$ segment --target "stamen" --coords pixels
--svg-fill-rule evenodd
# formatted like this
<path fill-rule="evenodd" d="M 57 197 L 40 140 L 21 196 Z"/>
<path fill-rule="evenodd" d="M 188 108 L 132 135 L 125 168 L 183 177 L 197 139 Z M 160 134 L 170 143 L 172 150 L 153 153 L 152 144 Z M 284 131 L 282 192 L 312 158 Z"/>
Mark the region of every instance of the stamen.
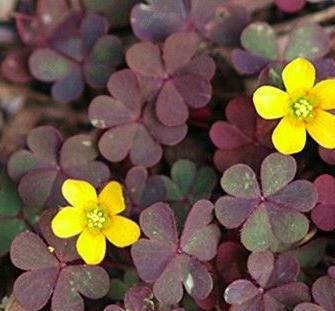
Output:
<path fill-rule="evenodd" d="M 313 104 L 305 98 L 301 97 L 302 98 L 298 98 L 295 102 L 293 102 L 291 106 L 294 116 L 298 118 L 299 119 L 303 119 L 308 118 L 312 116 L 313 106 Z"/>
<path fill-rule="evenodd" d="M 98 208 L 93 208 L 86 214 L 87 222 L 88 227 L 94 229 L 102 229 L 105 224 L 107 220 L 105 213 L 102 209 Z"/>

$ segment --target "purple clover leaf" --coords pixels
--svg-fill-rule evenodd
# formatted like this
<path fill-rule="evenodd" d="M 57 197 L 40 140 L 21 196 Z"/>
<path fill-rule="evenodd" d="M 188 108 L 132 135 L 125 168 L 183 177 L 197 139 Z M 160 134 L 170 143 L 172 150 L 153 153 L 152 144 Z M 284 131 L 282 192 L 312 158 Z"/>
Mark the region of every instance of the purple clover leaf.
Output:
<path fill-rule="evenodd" d="M 304 57 L 314 62 L 318 69 L 318 78 L 328 76 L 333 72 L 334 62 L 323 58 L 330 51 L 330 42 L 329 37 L 322 27 L 316 24 L 308 24 L 299 26 L 293 30 L 289 37 L 285 48 L 280 50 L 274 30 L 270 25 L 264 22 L 254 22 L 247 26 L 243 31 L 241 35 L 241 44 L 244 49 L 234 49 L 232 56 L 232 62 L 236 70 L 240 73 L 250 75 L 261 73 L 262 79 L 268 80 L 272 73 L 277 70 L 276 68 L 278 64 L 283 64 L 298 57 Z M 275 80 L 276 76 L 269 81 Z M 327 66 L 322 65 L 326 62 Z"/>
<path fill-rule="evenodd" d="M 181 31 L 195 31 L 204 39 L 223 45 L 232 45 L 238 43 L 239 36 L 244 27 L 248 24 L 250 17 L 248 11 L 244 8 L 231 2 L 223 0 L 211 0 L 206 2 L 199 0 L 182 0 L 178 1 L 172 0 L 148 0 L 147 4 L 141 3 L 134 6 L 131 15 L 131 22 L 132 28 L 136 36 L 144 41 L 148 40 L 153 42 L 162 41 L 172 34 Z"/>
<path fill-rule="evenodd" d="M 309 288 L 306 284 L 296 281 L 299 270 L 299 265 L 297 261 L 294 257 L 284 253 L 275 257 L 270 251 L 265 252 L 253 253 L 248 257 L 248 271 L 252 278 L 257 284 L 245 279 L 236 280 L 226 288 L 224 296 L 227 303 L 232 305 L 232 310 L 240 311 L 255 310 L 267 310 L 275 311 L 290 310 L 296 305 L 302 302 L 310 302 Z"/>
<path fill-rule="evenodd" d="M 77 99 L 83 93 L 85 82 L 91 87 L 97 89 L 103 89 L 106 85 L 108 79 L 110 75 L 121 62 L 123 58 L 123 50 L 121 41 L 115 36 L 107 34 L 108 28 L 108 23 L 102 16 L 91 14 L 84 16 L 77 14 L 69 16 L 57 29 L 55 29 L 47 47 L 41 48 L 34 51 L 29 60 L 29 66 L 33 76 L 37 79 L 46 82 L 53 83 L 51 92 L 55 100 L 61 102 L 68 102 Z M 68 29 L 65 36 L 64 29 Z"/>
<path fill-rule="evenodd" d="M 317 303 L 326 311 L 331 311 L 335 309 L 335 280 L 331 277 L 326 275 L 321 277 L 315 281 L 312 287 L 312 294 L 315 301 Z"/>
<path fill-rule="evenodd" d="M 21 40 L 26 46 L 25 48 L 20 47 L 12 50 L 7 54 L 1 65 L 1 72 L 5 78 L 12 82 L 21 83 L 29 83 L 32 79 L 28 66 L 28 59 L 34 48 L 40 48 L 48 45 L 48 41 L 51 37 L 53 32 L 56 28 L 65 18 L 68 14 L 68 6 L 66 0 L 53 1 L 47 0 L 38 0 L 36 4 L 36 15 L 30 15 L 23 13 L 17 12 L 14 17 L 18 34 Z"/>
<path fill-rule="evenodd" d="M 0 173 L 0 239 L 0 258 L 8 252 L 11 241 L 15 238 L 15 236 L 26 229 L 26 225 L 24 221 L 20 218 L 21 205 L 22 205 L 20 198 L 14 183 L 13 183 L 5 173 L 3 169 Z"/>
<path fill-rule="evenodd" d="M 203 262 L 213 259 L 216 254 L 217 246 L 220 236 L 219 228 L 215 224 L 211 223 L 213 219 L 213 206 L 208 200 L 199 200 L 192 208 L 185 223 L 182 235 L 178 240 L 178 236 L 175 217 L 168 204 L 160 203 L 156 203 L 142 212 L 140 216 L 140 224 L 144 233 L 148 238 L 143 238 L 133 245 L 131 251 L 132 257 L 140 277 L 146 282 L 150 283 L 154 283 L 153 290 L 155 297 L 163 304 L 176 304 L 183 298 L 183 286 L 188 293 L 197 300 L 201 300 L 208 297 L 213 288 L 213 282 L 212 278 Z"/>
<path fill-rule="evenodd" d="M 275 0 L 274 2 L 279 9 L 286 13 L 295 13 L 300 11 L 305 7 L 306 1 L 307 0 Z"/>
<path fill-rule="evenodd" d="M 273 146 L 271 140 L 271 134 L 274 123 L 262 119 L 258 117 L 251 99 L 244 97 L 239 97 L 230 101 L 227 106 L 225 112 L 227 121 L 218 121 L 213 124 L 209 133 L 211 140 L 218 149 L 214 155 L 214 163 L 217 169 L 222 172 L 231 166 L 239 163 L 243 163 L 248 165 L 258 172 L 264 158 L 273 151 Z"/>
<path fill-rule="evenodd" d="M 305 302 L 296 306 L 293 310 L 294 311 L 326 311 L 322 307 L 316 304 L 307 302 Z"/>
<path fill-rule="evenodd" d="M 132 212 L 138 213 L 147 207 L 153 204 L 161 201 L 165 201 L 166 195 L 165 183 L 162 177 L 157 175 L 149 175 L 148 171 L 146 168 L 139 166 L 131 168 L 128 172 L 125 179 L 125 183 L 126 193 L 129 199 Z"/>
<path fill-rule="evenodd" d="M 318 203 L 312 211 L 311 217 L 313 221 L 319 229 L 326 231 L 332 231 L 335 227 L 335 193 L 334 195 L 335 187 L 335 178 L 329 175 L 325 174 L 318 177 L 314 182 L 316 188 L 318 193 Z"/>
<path fill-rule="evenodd" d="M 319 154 L 323 161 L 330 165 L 335 165 L 335 149 L 328 149 L 320 147 L 319 148 Z"/>
<path fill-rule="evenodd" d="M 110 175 L 108 167 L 103 163 L 95 160 L 98 155 L 96 148 L 94 139 L 89 135 L 81 134 L 70 137 L 64 142 L 60 133 L 54 128 L 50 126 L 41 126 L 30 131 L 27 138 L 27 145 L 28 149 L 20 150 L 13 154 L 8 163 L 8 169 L 10 177 L 17 182 L 20 195 L 26 206 L 51 207 L 63 206 L 65 203 L 60 190 L 62 183 L 68 178 L 82 179 L 88 181 L 98 188 L 109 179 Z"/>
<path fill-rule="evenodd" d="M 129 289 L 126 293 L 124 297 L 124 308 L 117 305 L 110 305 L 105 308 L 104 311 L 124 311 L 128 310 L 135 311 L 155 311 L 155 303 L 153 300 L 154 297 L 151 289 L 147 287 L 141 286 L 136 286 L 138 287 L 133 287 Z"/>
<path fill-rule="evenodd" d="M 107 129 L 100 139 L 99 144 L 99 150 L 105 158 L 112 162 L 119 162 L 125 159 L 129 155 L 131 162 L 135 165 L 150 167 L 158 163 L 162 156 L 163 151 L 161 145 L 174 145 L 183 140 L 187 132 L 187 125 L 183 125 L 171 127 L 166 126 L 159 121 L 154 113 L 153 102 L 143 96 L 143 90 L 135 73 L 128 69 L 114 73 L 109 80 L 108 85 L 108 89 L 111 96 L 102 95 L 95 98 L 91 103 L 89 109 L 89 117 L 93 126 L 103 129 Z"/>
<path fill-rule="evenodd" d="M 162 48 L 150 42 L 143 42 L 135 44 L 126 52 L 126 58 L 128 66 L 142 78 L 151 81 L 156 81 L 158 95 L 155 101 L 155 112 L 160 122 L 167 126 L 179 126 L 185 124 L 189 116 L 189 109 L 194 109 L 201 108 L 207 105 L 211 98 L 212 93 L 212 89 L 210 81 L 214 75 L 215 71 L 215 63 L 210 57 L 204 54 L 196 55 L 200 42 L 196 34 L 182 32 L 171 35 L 166 39 Z"/>
<path fill-rule="evenodd" d="M 47 0 L 37 0 L 36 13 L 35 15 L 30 15 L 19 13 L 15 15 L 15 20 L 18 33 L 22 42 L 29 46 L 34 47 L 39 47 L 46 46 L 50 37 L 53 32 L 66 17 L 68 14 L 68 5 L 66 0 L 53 1 Z"/>
<path fill-rule="evenodd" d="M 29 310 L 41 310 L 48 302 L 51 297 L 51 310 L 68 311 L 66 310 L 80 311 L 84 311 L 84 302 L 81 295 L 91 299 L 97 299 L 101 298 L 107 294 L 109 287 L 109 277 L 107 273 L 103 268 L 96 266 L 92 266 L 70 263 L 79 258 L 75 248 L 74 240 L 65 240 L 57 238 L 53 235 L 50 227 L 50 222 L 56 212 L 53 210 L 48 210 L 41 216 L 40 228 L 45 241 L 35 233 L 28 231 L 18 234 L 12 243 L 10 253 L 11 259 L 14 265 L 18 268 L 26 271 L 18 277 L 14 284 L 14 295 L 20 305 Z"/>
<path fill-rule="evenodd" d="M 300 240 L 307 234 L 309 227 L 309 222 L 307 218 L 303 213 L 312 210 L 317 201 L 317 192 L 314 185 L 310 182 L 306 180 L 299 180 L 292 182 L 296 172 L 296 162 L 292 156 L 285 156 L 278 153 L 274 153 L 265 158 L 262 164 L 260 176 L 261 184 L 261 189 L 254 172 L 249 166 L 242 164 L 238 164 L 226 170 L 221 179 L 221 185 L 224 191 L 228 194 L 218 199 L 215 205 L 216 216 L 222 225 L 229 229 L 241 227 L 241 240 L 243 244 L 248 250 L 255 251 L 264 251 L 279 243 L 287 244 L 291 244 Z"/>

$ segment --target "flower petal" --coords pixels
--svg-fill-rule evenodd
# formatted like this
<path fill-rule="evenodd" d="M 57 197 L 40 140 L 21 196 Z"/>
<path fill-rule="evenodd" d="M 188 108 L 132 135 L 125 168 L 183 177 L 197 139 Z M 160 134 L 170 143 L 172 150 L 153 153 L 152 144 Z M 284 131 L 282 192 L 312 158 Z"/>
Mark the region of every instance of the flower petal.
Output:
<path fill-rule="evenodd" d="M 64 197 L 72 206 L 80 208 L 84 208 L 88 206 L 88 204 L 93 203 L 97 204 L 98 203 L 96 191 L 92 185 L 87 182 L 81 180 L 67 179 L 63 184 L 62 189 L 62 193 Z"/>
<path fill-rule="evenodd" d="M 68 238 L 76 235 L 83 231 L 85 225 L 85 221 L 84 216 L 81 210 L 76 208 L 70 207 L 64 207 L 56 214 L 52 221 L 51 225 L 53 232 L 57 237 L 62 238 Z"/>
<path fill-rule="evenodd" d="M 104 206 L 108 208 L 111 215 L 114 215 L 119 213 L 123 211 L 126 207 L 123 193 L 121 184 L 115 181 L 111 181 L 105 186 L 99 195 L 99 202 L 101 206 Z"/>
<path fill-rule="evenodd" d="M 315 82 L 316 71 L 312 63 L 307 60 L 303 58 L 297 58 L 286 65 L 282 73 L 283 81 L 287 91 L 291 94 L 296 93 L 296 91 L 306 91 L 310 90 L 313 86 Z"/>
<path fill-rule="evenodd" d="M 121 216 L 116 215 L 111 218 L 111 222 L 108 228 L 103 231 L 109 241 L 113 244 L 118 247 L 126 247 L 136 242 L 140 235 L 140 229 L 136 222 Z"/>
<path fill-rule="evenodd" d="M 253 96 L 253 100 L 257 112 L 262 118 L 267 119 L 276 119 L 284 116 L 287 112 L 289 104 L 289 97 L 287 93 L 279 89 L 272 86 L 262 86 L 256 90 Z"/>
<path fill-rule="evenodd" d="M 327 79 L 329 80 L 324 80 L 316 84 L 312 90 L 311 90 L 309 95 L 315 100 L 315 102 L 318 108 L 326 110 L 333 109 L 335 109 L 335 79 Z"/>
<path fill-rule="evenodd" d="M 331 149 L 335 148 L 335 116 L 328 112 L 320 110 L 316 110 L 315 113 L 314 120 L 307 124 L 307 130 L 311 137 L 321 146 L 325 148 Z"/>
<path fill-rule="evenodd" d="M 301 122 L 295 122 L 288 117 L 284 117 L 279 123 L 275 129 L 272 135 L 272 140 L 275 147 L 278 151 L 284 154 L 291 154 L 300 152 L 304 148 L 306 141 L 306 132 L 304 124 Z"/>
<path fill-rule="evenodd" d="M 106 240 L 104 235 L 99 231 L 96 232 L 89 229 L 85 229 L 78 238 L 77 243 L 77 250 L 79 254 L 85 262 L 86 264 L 95 265 L 100 263 L 104 258 L 106 251 Z"/>

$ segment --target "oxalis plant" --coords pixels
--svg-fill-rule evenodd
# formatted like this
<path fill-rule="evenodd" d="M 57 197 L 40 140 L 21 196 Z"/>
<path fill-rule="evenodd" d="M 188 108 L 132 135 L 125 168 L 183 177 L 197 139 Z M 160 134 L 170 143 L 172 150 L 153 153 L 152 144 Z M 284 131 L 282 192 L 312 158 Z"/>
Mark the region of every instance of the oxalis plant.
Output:
<path fill-rule="evenodd" d="M 0 311 L 189 311 L 204 310 L 229 311 L 335 311 L 335 119 L 334 2 L 330 0 L 121 0 L 7 0 L 0 6 Z"/>

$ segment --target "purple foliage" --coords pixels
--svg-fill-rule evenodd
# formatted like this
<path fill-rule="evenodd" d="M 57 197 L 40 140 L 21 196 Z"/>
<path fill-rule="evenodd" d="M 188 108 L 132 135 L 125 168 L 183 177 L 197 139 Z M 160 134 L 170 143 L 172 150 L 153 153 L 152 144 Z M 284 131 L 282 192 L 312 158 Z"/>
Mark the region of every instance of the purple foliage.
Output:
<path fill-rule="evenodd" d="M 203 39 L 215 42 L 224 45 L 233 45 L 238 43 L 239 36 L 244 27 L 248 24 L 250 17 L 248 11 L 241 6 L 237 5 L 232 1 L 220 0 L 210 0 L 205 2 L 201 0 L 149 0 L 146 5 L 143 3 L 135 5 L 131 14 L 131 24 L 134 32 L 137 37 L 143 40 L 158 41 L 162 41 L 172 34 L 181 31 L 193 31 L 198 33 Z"/>
<path fill-rule="evenodd" d="M 95 160 L 98 155 L 94 140 L 91 136 L 82 134 L 73 136 L 64 141 L 60 133 L 54 128 L 50 126 L 42 126 L 34 129 L 30 132 L 27 138 L 27 144 L 28 150 L 24 149 L 18 151 L 12 155 L 8 163 L 8 169 L 10 177 L 17 182 L 20 195 L 25 205 L 33 207 L 56 207 L 66 204 L 60 191 L 62 183 L 68 178 L 73 178 L 87 180 L 98 188 L 109 179 L 110 173 L 108 167 L 103 163 Z"/>
<path fill-rule="evenodd" d="M 210 130 L 209 135 L 213 143 L 218 149 L 214 155 L 214 163 L 218 170 L 222 172 L 231 166 L 240 163 L 247 164 L 255 170 L 259 171 L 260 166 L 265 157 L 271 153 L 273 149 L 271 138 L 271 133 L 274 126 L 274 122 L 269 122 L 259 118 L 254 108 L 252 101 L 248 98 L 243 97 L 239 97 L 230 101 L 227 106 L 225 112 L 227 121 L 218 121 L 213 124 Z"/>
<path fill-rule="evenodd" d="M 108 23 L 104 18 L 98 15 L 92 14 L 85 16 L 78 14 L 73 14 L 66 19 L 55 29 L 46 47 L 41 48 L 34 50 L 29 60 L 29 66 L 33 76 L 37 79 L 46 82 L 53 83 L 51 92 L 54 99 L 60 102 L 68 102 L 77 99 L 82 93 L 86 83 L 93 88 L 101 89 L 105 87 L 108 79 L 110 75 L 121 62 L 123 57 L 123 50 L 121 41 L 115 36 L 107 34 L 108 28 Z"/>
<path fill-rule="evenodd" d="M 74 248 L 74 244 L 69 244 L 69 241 L 59 239 L 52 235 L 50 227 L 50 221 L 55 214 L 54 211 L 47 211 L 41 219 L 42 223 L 41 226 L 44 230 L 46 234 L 43 233 L 44 240 L 34 233 L 26 231 L 20 234 L 15 238 L 11 246 L 10 254 L 13 264 L 20 269 L 26 271 L 18 277 L 14 284 L 14 295 L 20 305 L 29 310 L 41 310 L 48 302 L 51 297 L 51 305 L 52 310 L 63 310 L 84 311 L 84 302 L 82 296 L 92 299 L 98 299 L 106 295 L 109 288 L 109 279 L 108 275 L 104 269 L 100 267 L 77 264 L 69 263 L 78 258 Z M 46 227 L 46 221 L 49 227 Z"/>
<path fill-rule="evenodd" d="M 326 231 L 330 231 L 335 229 L 335 180 L 333 176 L 327 175 L 321 175 L 316 179 L 314 183 L 318 193 L 318 203 L 312 211 L 311 217 L 316 226 L 322 230 Z"/>
<path fill-rule="evenodd" d="M 227 303 L 231 304 L 233 310 L 243 311 L 252 310 L 265 310 L 278 311 L 290 309 L 301 302 L 306 302 L 310 301 L 309 287 L 303 283 L 297 281 L 297 277 L 299 270 L 299 264 L 292 256 L 285 254 L 281 254 L 276 257 L 270 252 L 261 252 L 259 253 L 253 253 L 249 256 L 248 263 L 248 271 L 252 278 L 257 284 L 254 284 L 252 281 L 244 279 L 237 280 L 232 283 L 226 288 L 224 296 Z"/>
<path fill-rule="evenodd" d="M 315 24 L 311 24 L 301 25 L 292 31 L 284 48 L 279 48 L 279 44 L 273 28 L 268 24 L 264 22 L 254 22 L 245 28 L 241 35 L 241 44 L 244 49 L 235 49 L 232 54 L 232 62 L 236 70 L 240 73 L 250 75 L 261 73 L 265 79 L 265 83 L 274 84 L 276 78 L 271 76 L 276 69 L 277 64 L 283 64 L 298 57 L 304 57 L 313 61 L 319 70 L 318 78 L 333 75 L 334 61 L 330 59 L 323 59 L 324 56 L 327 55 L 330 49 L 330 42 L 329 37 L 323 28 Z M 324 66 L 325 62 L 328 65 Z"/>
<path fill-rule="evenodd" d="M 140 225 L 147 239 L 140 239 L 136 244 L 132 246 L 131 253 L 139 275 L 145 282 L 154 283 L 153 290 L 155 296 L 161 303 L 168 304 L 176 304 L 183 298 L 183 287 L 193 297 L 200 300 L 208 297 L 213 288 L 213 281 L 204 262 L 214 258 L 217 250 L 217 246 L 220 236 L 220 232 L 216 224 L 211 223 L 213 219 L 213 206 L 208 200 L 199 200 L 192 208 L 185 223 L 183 231 L 179 239 L 178 236 L 174 214 L 168 205 L 163 203 L 156 203 L 141 213 L 140 218 Z"/>
<path fill-rule="evenodd" d="M 157 98 L 154 99 L 155 105 L 155 112 L 160 122 L 167 126 L 179 126 L 185 124 L 189 116 L 189 109 L 197 109 L 206 106 L 211 98 L 212 93 L 212 89 L 210 81 L 214 75 L 215 71 L 215 63 L 210 57 L 204 54 L 196 55 L 200 42 L 197 34 L 181 32 L 172 35 L 167 38 L 161 49 L 159 46 L 149 42 L 143 42 L 135 44 L 127 51 L 126 56 L 127 64 L 132 70 L 138 74 L 143 83 L 152 85 L 156 88 Z"/>
<path fill-rule="evenodd" d="M 311 182 L 304 180 L 299 180 L 292 182 L 296 173 L 296 163 L 293 157 L 289 156 L 285 156 L 278 153 L 273 153 L 263 160 L 260 173 L 261 189 L 254 172 L 249 166 L 242 164 L 238 164 L 225 171 L 221 180 L 221 185 L 223 189 L 227 194 L 216 201 L 215 208 L 216 216 L 222 225 L 229 229 L 241 227 L 241 241 L 246 248 L 252 251 L 264 251 L 281 243 L 286 244 L 291 244 L 300 240 L 308 233 L 309 223 L 307 217 L 302 214 L 313 209 L 317 201 L 317 193 L 315 187 Z"/>
<path fill-rule="evenodd" d="M 91 103 L 89 109 L 89 117 L 92 123 L 95 127 L 108 130 L 102 136 L 99 141 L 99 149 L 102 155 L 111 162 L 120 162 L 129 155 L 132 164 L 147 167 L 153 166 L 158 163 L 162 156 L 162 149 L 161 145 L 174 145 L 181 141 L 186 136 L 187 128 L 186 124 L 172 127 L 169 127 L 163 124 L 157 119 L 154 111 L 153 102 L 144 95 L 144 88 L 141 87 L 140 82 L 133 71 L 126 69 L 113 74 L 109 80 L 107 87 L 111 96 L 102 95 L 95 98 Z"/>

